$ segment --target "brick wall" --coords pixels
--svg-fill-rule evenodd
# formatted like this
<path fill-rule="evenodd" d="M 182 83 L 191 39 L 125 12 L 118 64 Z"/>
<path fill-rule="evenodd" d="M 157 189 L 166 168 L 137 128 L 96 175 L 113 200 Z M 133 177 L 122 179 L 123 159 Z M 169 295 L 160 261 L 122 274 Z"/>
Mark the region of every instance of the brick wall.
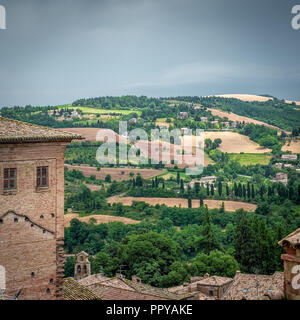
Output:
<path fill-rule="evenodd" d="M 54 299 L 60 296 L 62 287 L 63 267 L 64 206 L 64 151 L 67 143 L 28 143 L 24 144 L 14 144 L 0 145 L 0 264 L 6 268 L 6 282 L 7 292 L 13 296 L 19 289 L 23 287 L 20 299 Z M 17 168 L 17 192 L 3 192 L 3 168 Z M 36 166 L 49 166 L 49 188 L 41 190 L 36 188 Z"/>

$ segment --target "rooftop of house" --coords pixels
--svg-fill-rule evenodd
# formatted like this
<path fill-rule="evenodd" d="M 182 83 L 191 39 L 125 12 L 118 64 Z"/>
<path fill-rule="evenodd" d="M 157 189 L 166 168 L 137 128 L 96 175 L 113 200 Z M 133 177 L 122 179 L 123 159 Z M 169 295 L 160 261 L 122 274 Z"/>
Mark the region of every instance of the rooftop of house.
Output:
<path fill-rule="evenodd" d="M 103 274 L 99 273 L 100 274 L 93 274 L 84 278 L 77 280 L 81 285 L 87 286 L 92 285 L 97 283 L 101 283 L 101 282 L 109 280 L 110 278 L 105 277 Z"/>
<path fill-rule="evenodd" d="M 231 278 L 222 277 L 218 276 L 210 276 L 212 277 L 207 277 L 197 282 L 198 285 L 219 286 L 223 286 L 223 285 L 233 281 L 233 279 Z"/>
<path fill-rule="evenodd" d="M 300 228 L 299 228 L 293 232 L 277 243 L 281 246 L 290 246 L 294 248 L 296 248 L 300 247 Z"/>
<path fill-rule="evenodd" d="M 83 139 L 82 136 L 64 131 L 56 129 L 49 128 L 19 121 L 11 119 L 0 117 L 0 144 L 11 143 L 41 142 L 49 142 L 64 141 L 69 142 L 74 139 Z"/>
<path fill-rule="evenodd" d="M 123 278 L 115 277 L 113 278 L 99 279 L 99 281 L 93 281 L 86 287 L 95 292 L 104 299 L 119 299 L 123 297 L 124 300 L 130 294 L 134 294 L 137 299 L 141 298 L 146 295 L 149 296 L 156 297 L 160 299 L 175 300 L 181 300 L 193 295 L 190 293 L 178 294 L 169 292 L 167 289 L 163 289 L 150 286 L 136 281 L 130 280 Z"/>
<path fill-rule="evenodd" d="M 65 278 L 63 284 L 63 300 L 101 300 L 101 298 L 95 294 L 95 293 L 79 283 L 75 280 L 72 278 Z"/>
<path fill-rule="evenodd" d="M 279 300 L 284 298 L 283 285 L 284 277 L 282 272 L 276 272 L 272 275 L 243 274 L 238 271 L 235 276 L 232 284 L 226 291 L 221 299 L 224 300 Z"/>

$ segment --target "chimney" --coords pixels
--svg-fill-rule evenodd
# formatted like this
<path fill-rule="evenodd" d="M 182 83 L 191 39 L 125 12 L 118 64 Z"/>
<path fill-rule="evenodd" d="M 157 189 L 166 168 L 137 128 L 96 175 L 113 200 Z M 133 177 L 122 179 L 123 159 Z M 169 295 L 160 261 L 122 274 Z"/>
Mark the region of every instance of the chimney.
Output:
<path fill-rule="evenodd" d="M 299 285 L 300 277 L 300 228 L 299 228 L 279 242 L 277 243 L 285 249 L 286 253 L 281 255 L 281 258 L 284 262 L 284 291 L 285 295 L 288 300 L 300 300 L 300 289 Z"/>
<path fill-rule="evenodd" d="M 120 274 L 121 273 L 116 273 L 116 276 L 115 277 L 119 279 L 121 279 L 125 278 L 124 275 Z"/>
<path fill-rule="evenodd" d="M 210 274 L 208 273 L 207 272 L 204 276 L 205 279 L 210 277 Z"/>

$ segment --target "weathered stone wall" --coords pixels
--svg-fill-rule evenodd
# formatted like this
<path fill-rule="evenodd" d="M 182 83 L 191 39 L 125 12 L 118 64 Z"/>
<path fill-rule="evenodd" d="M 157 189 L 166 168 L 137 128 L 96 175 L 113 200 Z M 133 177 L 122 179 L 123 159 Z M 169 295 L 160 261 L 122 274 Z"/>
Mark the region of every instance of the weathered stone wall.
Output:
<path fill-rule="evenodd" d="M 7 292 L 13 296 L 19 289 L 23 288 L 19 299 L 54 299 L 60 296 L 62 283 L 64 262 L 63 255 L 64 215 L 64 151 L 67 143 L 28 143 L 24 144 L 14 144 L 0 145 L 0 264 L 6 268 Z M 3 192 L 3 168 L 17 168 L 17 191 Z M 49 188 L 43 189 L 36 189 L 36 166 L 49 166 Z"/>

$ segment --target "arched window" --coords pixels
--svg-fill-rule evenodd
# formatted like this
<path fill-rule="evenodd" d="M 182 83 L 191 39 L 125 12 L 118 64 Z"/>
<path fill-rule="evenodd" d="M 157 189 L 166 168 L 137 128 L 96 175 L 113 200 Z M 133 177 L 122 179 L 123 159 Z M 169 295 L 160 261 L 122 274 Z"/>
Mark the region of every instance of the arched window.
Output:
<path fill-rule="evenodd" d="M 87 267 L 88 266 L 84 265 L 84 272 L 86 275 L 87 271 Z"/>
<path fill-rule="evenodd" d="M 3 291 L 7 290 L 6 289 L 6 274 L 5 267 L 1 265 L 0 266 L 0 292 Z"/>
<path fill-rule="evenodd" d="M 81 271 L 81 266 L 79 264 L 77 267 L 77 273 L 79 273 L 80 275 Z"/>

